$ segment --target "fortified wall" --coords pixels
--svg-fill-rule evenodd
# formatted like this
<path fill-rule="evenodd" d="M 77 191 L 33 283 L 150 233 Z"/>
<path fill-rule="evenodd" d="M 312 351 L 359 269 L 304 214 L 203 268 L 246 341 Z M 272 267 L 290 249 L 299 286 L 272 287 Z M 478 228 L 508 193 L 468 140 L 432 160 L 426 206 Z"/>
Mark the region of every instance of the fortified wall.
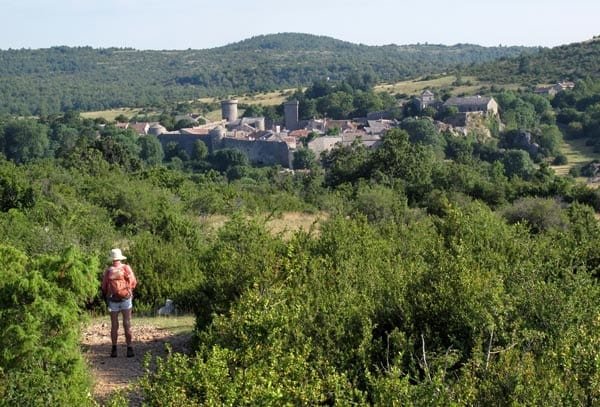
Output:
<path fill-rule="evenodd" d="M 293 154 L 286 142 L 238 139 L 229 137 L 225 137 L 225 132 L 223 128 L 216 128 L 207 135 L 203 135 L 167 133 L 159 135 L 158 138 L 164 149 L 170 143 L 175 142 L 184 150 L 191 155 L 193 151 L 194 143 L 199 140 L 205 143 L 211 155 L 218 150 L 232 148 L 239 150 L 245 153 L 251 163 L 257 165 L 280 165 L 287 168 L 291 168 L 292 156 Z"/>
<path fill-rule="evenodd" d="M 252 141 L 229 138 L 223 138 L 221 144 L 221 148 L 233 148 L 244 152 L 248 157 L 251 163 L 258 165 L 280 165 L 287 168 L 291 168 L 291 156 L 292 154 L 286 142 L 279 142 L 258 140 Z"/>

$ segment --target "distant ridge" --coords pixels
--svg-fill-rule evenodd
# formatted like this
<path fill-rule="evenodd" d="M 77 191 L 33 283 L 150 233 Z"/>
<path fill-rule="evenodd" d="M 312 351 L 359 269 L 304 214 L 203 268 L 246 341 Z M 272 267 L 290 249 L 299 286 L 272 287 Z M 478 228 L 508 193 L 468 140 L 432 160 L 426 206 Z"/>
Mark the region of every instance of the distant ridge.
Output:
<path fill-rule="evenodd" d="M 470 68 L 469 73 L 473 74 L 484 80 L 492 80 L 498 83 L 521 83 L 525 84 L 546 83 L 553 83 L 567 79 L 574 80 L 587 77 L 600 78 L 600 35 L 589 40 L 582 42 L 563 45 L 548 49 L 542 49 L 537 53 L 509 58 L 502 58 L 496 61 L 484 63 Z"/>
<path fill-rule="evenodd" d="M 141 51 L 127 48 L 94 49 L 90 47 L 58 47 L 36 50 L 14 50 L 0 51 L 0 113 L 23 114 L 49 114 L 71 109 L 86 111 L 128 106 L 133 107 L 153 106 L 206 96 L 218 96 L 258 92 L 309 85 L 312 81 L 326 79 L 339 80 L 354 72 L 367 73 L 382 81 L 392 82 L 424 75 L 440 73 L 461 65 L 466 66 L 538 51 L 538 48 L 516 47 L 485 47 L 468 44 L 450 46 L 429 44 L 370 46 L 351 43 L 324 36 L 294 33 L 281 33 L 258 36 L 217 48 L 198 50 Z"/>

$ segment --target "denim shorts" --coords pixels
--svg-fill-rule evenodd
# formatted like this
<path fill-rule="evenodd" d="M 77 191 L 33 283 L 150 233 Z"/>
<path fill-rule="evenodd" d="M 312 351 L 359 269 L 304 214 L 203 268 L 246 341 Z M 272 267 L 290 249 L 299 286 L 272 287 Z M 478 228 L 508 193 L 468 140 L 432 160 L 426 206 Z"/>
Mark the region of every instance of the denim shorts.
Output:
<path fill-rule="evenodd" d="M 117 312 L 131 309 L 132 307 L 132 298 L 128 298 L 119 302 L 108 301 L 108 310 L 111 312 Z"/>

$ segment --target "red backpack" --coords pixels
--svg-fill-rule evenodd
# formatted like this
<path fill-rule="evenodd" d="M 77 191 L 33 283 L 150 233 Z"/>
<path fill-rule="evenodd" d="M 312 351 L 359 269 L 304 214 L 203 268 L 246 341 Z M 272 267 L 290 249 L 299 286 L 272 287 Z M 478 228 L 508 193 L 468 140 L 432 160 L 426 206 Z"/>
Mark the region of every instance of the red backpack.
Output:
<path fill-rule="evenodd" d="M 121 301 L 130 298 L 132 294 L 131 292 L 127 270 L 125 265 L 121 265 L 118 267 L 110 267 L 108 271 L 108 285 L 107 294 L 108 298 L 112 301 Z"/>

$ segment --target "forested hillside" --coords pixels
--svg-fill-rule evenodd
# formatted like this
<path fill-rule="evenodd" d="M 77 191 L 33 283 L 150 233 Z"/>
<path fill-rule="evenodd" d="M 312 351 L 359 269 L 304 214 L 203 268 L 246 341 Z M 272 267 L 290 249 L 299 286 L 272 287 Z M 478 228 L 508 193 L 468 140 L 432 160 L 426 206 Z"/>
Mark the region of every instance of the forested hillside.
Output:
<path fill-rule="evenodd" d="M 600 36 L 589 41 L 564 45 L 548 49 L 544 49 L 535 54 L 525 55 L 515 58 L 502 58 L 498 61 L 487 63 L 469 68 L 465 71 L 478 77 L 483 80 L 490 81 L 500 84 L 515 83 L 533 86 L 542 83 L 555 83 L 566 79 L 570 80 L 583 79 L 587 77 L 596 78 L 600 75 Z"/>
<path fill-rule="evenodd" d="M 377 80 L 394 81 L 444 71 L 458 64 L 480 63 L 494 59 L 519 55 L 523 52 L 536 52 L 538 48 L 510 47 L 485 47 L 463 44 L 451 46 L 433 45 L 409 45 L 365 46 L 307 34 L 275 34 L 254 38 L 226 46 L 212 49 L 175 51 L 142 51 L 131 49 L 104 49 L 57 47 L 35 50 L 22 49 L 0 51 L 0 113 L 43 115 L 73 109 L 85 111 L 127 106 L 131 107 L 154 106 L 206 96 L 222 96 L 309 85 L 312 81 L 330 78 L 337 81 L 353 72 L 370 75 Z"/>

